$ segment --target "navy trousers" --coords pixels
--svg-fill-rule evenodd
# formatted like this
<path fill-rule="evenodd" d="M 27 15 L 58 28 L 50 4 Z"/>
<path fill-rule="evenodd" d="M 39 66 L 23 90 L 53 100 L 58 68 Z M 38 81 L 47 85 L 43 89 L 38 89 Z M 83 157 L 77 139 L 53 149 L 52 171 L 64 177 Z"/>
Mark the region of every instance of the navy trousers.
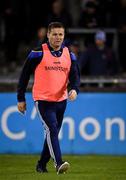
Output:
<path fill-rule="evenodd" d="M 52 157 L 56 166 L 57 166 L 61 165 L 62 161 L 61 152 L 58 138 L 58 134 L 60 130 L 62 124 L 64 113 L 66 108 L 67 100 L 66 100 L 59 102 L 50 102 L 39 100 L 35 102 L 37 110 L 41 120 L 44 127 L 45 133 L 45 139 L 43 148 L 40 159 L 40 163 L 41 163 L 43 167 L 46 167 L 47 162 L 51 159 L 49 158 Z"/>

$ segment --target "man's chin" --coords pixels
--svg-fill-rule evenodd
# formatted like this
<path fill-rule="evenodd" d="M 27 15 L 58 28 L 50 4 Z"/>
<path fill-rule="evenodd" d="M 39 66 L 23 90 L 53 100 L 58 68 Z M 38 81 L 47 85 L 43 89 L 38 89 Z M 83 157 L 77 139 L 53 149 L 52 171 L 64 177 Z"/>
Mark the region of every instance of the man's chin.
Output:
<path fill-rule="evenodd" d="M 55 46 L 57 48 L 61 46 L 61 43 L 56 43 Z"/>

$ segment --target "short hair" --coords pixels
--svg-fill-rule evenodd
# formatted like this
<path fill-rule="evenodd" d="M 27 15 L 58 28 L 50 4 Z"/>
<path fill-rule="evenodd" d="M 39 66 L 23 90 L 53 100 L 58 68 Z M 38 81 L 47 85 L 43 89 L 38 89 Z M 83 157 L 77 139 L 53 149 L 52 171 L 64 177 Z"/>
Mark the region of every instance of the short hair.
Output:
<path fill-rule="evenodd" d="M 65 29 L 64 25 L 60 22 L 51 22 L 48 26 L 48 32 L 52 31 L 51 30 L 51 29 L 56 28 L 61 28 Z"/>

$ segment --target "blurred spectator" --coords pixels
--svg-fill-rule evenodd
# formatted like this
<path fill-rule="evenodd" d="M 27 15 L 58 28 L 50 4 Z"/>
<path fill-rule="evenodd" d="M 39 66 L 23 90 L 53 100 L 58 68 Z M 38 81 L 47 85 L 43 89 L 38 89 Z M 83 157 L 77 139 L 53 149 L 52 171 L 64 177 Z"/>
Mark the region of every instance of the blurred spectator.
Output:
<path fill-rule="evenodd" d="M 76 55 L 78 62 L 79 65 L 80 58 L 82 54 L 80 46 L 80 44 L 77 40 L 73 40 L 70 44 L 69 47 L 70 51 L 71 51 Z"/>
<path fill-rule="evenodd" d="M 119 1 L 121 0 L 97 0 L 99 4 L 100 9 L 99 7 L 101 19 L 103 24 L 102 23 L 102 27 L 106 27 L 111 28 L 111 27 L 115 28 L 117 25 L 117 20 L 119 9 Z"/>
<path fill-rule="evenodd" d="M 117 21 L 118 13 L 117 13 L 119 10 L 119 4 L 120 0 L 82 0 L 81 6 L 84 10 L 85 11 L 87 5 L 90 4 L 95 5 L 95 10 L 96 8 L 95 12 L 93 16 L 95 17 L 97 14 L 98 25 L 99 29 L 101 27 L 110 27 L 108 28 L 112 27 L 116 27 L 117 23 Z"/>
<path fill-rule="evenodd" d="M 90 2 L 96 5 L 98 4 L 98 0 L 81 0 L 80 3 L 81 10 L 82 8 L 84 10 L 86 7 L 87 3 L 91 3 Z"/>
<path fill-rule="evenodd" d="M 80 27 L 89 28 L 95 28 L 100 26 L 99 21 L 98 7 L 96 1 L 87 1 L 87 4 L 86 2 L 85 7 L 82 11 L 80 16 L 79 25 Z"/>
<path fill-rule="evenodd" d="M 29 48 L 34 49 L 32 48 L 37 47 L 41 46 L 42 43 L 46 42 L 46 35 L 47 31 L 46 27 L 39 27 L 36 34 L 35 38 L 31 41 L 31 47 Z"/>
<path fill-rule="evenodd" d="M 91 29 L 100 27 L 101 25 L 100 17 L 101 17 L 99 13 L 99 8 L 98 4 L 96 0 L 87 0 L 84 5 L 80 16 L 79 22 L 79 26 L 83 28 L 86 28 Z M 92 33 L 87 33 L 89 34 L 86 34 L 84 42 L 86 47 L 87 47 L 94 42 L 93 41 L 94 38 Z"/>
<path fill-rule="evenodd" d="M 119 36 L 119 40 L 118 38 L 119 42 L 119 54 L 120 62 L 122 66 L 124 72 L 126 72 L 126 0 L 122 0 L 120 1 L 121 3 L 120 10 L 118 16 L 118 24 Z"/>
<path fill-rule="evenodd" d="M 27 17 L 26 25 L 27 29 L 25 30 L 27 30 L 26 35 L 27 41 L 31 42 L 29 41 L 34 38 L 32 37 L 35 36 L 37 29 L 42 25 L 46 26 L 46 18 L 48 14 L 50 11 L 52 0 L 48 0 L 44 1 L 44 5 L 42 0 L 35 0 L 37 1 L 31 0 L 24 0 L 26 5 L 25 4 L 26 8 L 26 19 Z"/>
<path fill-rule="evenodd" d="M 70 51 L 72 51 L 76 56 L 77 58 L 79 56 L 80 52 L 79 42 L 75 40 L 72 42 L 71 43 L 69 47 Z"/>
<path fill-rule="evenodd" d="M 71 27 L 73 23 L 72 24 L 72 19 L 69 13 L 65 10 L 64 6 L 63 1 L 59 0 L 55 0 L 52 4 L 52 10 L 50 14 L 48 14 L 46 22 L 47 24 L 46 23 L 47 27 L 49 23 L 59 21 L 57 22 L 61 22 L 63 23 L 65 27 Z"/>
<path fill-rule="evenodd" d="M 113 50 L 107 47 L 106 42 L 106 36 L 105 32 L 100 30 L 95 35 L 95 42 L 94 46 L 88 47 L 86 51 L 83 54 L 80 59 L 80 64 L 81 74 L 84 75 L 84 74 L 92 76 L 103 75 L 107 76 L 110 75 L 116 75 L 119 71 L 119 64 L 116 58 L 115 54 Z"/>
<path fill-rule="evenodd" d="M 78 41 L 77 40 L 73 40 L 69 46 L 69 50 L 75 54 L 77 58 L 78 67 L 79 67 L 79 63 L 81 60 L 81 56 L 83 56 L 83 54 L 80 49 L 80 45 Z"/>

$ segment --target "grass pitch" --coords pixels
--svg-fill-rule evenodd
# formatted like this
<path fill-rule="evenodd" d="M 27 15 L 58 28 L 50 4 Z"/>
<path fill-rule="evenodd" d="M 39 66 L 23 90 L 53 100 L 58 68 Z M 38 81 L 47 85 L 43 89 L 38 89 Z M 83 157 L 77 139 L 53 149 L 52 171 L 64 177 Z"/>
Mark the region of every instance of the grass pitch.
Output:
<path fill-rule="evenodd" d="M 0 180 L 126 180 L 126 156 L 106 156 L 98 155 L 100 156 L 90 155 L 83 155 L 79 156 L 75 155 L 67 155 L 63 157 L 64 160 L 68 160 L 71 166 L 67 174 L 65 174 L 57 175 L 54 167 L 52 161 L 50 161 L 48 165 L 48 169 L 49 173 L 45 174 L 40 174 L 35 171 L 35 169 L 36 163 L 39 157 L 38 155 L 2 155 L 1 153 L 0 158 Z"/>

